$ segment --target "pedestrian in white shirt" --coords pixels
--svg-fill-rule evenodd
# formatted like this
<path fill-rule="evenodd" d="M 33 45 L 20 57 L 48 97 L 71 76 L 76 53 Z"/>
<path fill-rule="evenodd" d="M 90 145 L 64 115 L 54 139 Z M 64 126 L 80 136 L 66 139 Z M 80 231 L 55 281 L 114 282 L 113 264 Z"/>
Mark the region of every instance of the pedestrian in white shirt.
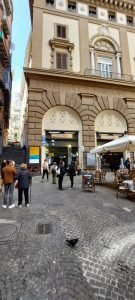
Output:
<path fill-rule="evenodd" d="M 46 173 L 47 176 L 47 182 L 49 179 L 49 165 L 47 159 L 45 159 L 43 165 L 43 170 L 42 181 L 42 183 L 45 175 Z"/>

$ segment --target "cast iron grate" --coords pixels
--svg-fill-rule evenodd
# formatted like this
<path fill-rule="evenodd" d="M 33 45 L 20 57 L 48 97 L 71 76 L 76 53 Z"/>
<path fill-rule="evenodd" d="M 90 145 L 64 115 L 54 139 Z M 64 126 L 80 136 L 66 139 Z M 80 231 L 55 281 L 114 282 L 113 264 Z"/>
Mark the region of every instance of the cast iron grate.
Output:
<path fill-rule="evenodd" d="M 37 224 L 36 233 L 39 234 L 47 234 L 52 233 L 52 224 L 50 223 L 42 224 L 44 223 L 39 223 Z"/>

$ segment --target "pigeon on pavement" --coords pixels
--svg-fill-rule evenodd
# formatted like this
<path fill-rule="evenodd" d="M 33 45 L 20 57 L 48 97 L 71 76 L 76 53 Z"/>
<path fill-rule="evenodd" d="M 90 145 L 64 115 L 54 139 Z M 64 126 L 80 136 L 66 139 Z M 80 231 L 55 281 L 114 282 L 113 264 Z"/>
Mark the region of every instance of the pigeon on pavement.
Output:
<path fill-rule="evenodd" d="M 66 240 L 67 244 L 72 247 L 73 247 L 77 244 L 78 240 L 78 238 L 74 239 Z"/>

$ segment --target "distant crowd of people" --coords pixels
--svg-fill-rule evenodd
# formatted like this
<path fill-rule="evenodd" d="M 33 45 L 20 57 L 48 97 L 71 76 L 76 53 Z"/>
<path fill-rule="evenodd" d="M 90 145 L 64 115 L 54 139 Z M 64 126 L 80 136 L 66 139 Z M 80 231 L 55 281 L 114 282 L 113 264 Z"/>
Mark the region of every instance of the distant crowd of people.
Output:
<path fill-rule="evenodd" d="M 52 184 L 56 184 L 56 178 L 58 178 L 58 184 L 59 190 L 63 190 L 63 189 L 62 185 L 64 176 L 67 170 L 67 173 L 69 176 L 71 184 L 70 188 L 73 188 L 74 182 L 74 177 L 77 173 L 79 176 L 80 169 L 79 162 L 77 161 L 73 162 L 72 160 L 71 164 L 70 164 L 67 169 L 65 166 L 65 162 L 62 160 L 59 161 L 61 162 L 57 165 L 56 161 L 55 163 L 54 161 L 49 170 L 49 164 L 47 159 L 45 159 L 42 167 L 43 171 L 42 178 L 42 182 L 44 181 L 44 177 L 46 173 L 47 181 L 49 180 L 49 173 L 51 173 L 52 177 Z"/>
<path fill-rule="evenodd" d="M 15 207 L 15 205 L 13 202 L 13 197 L 14 187 L 17 187 L 18 189 L 18 207 L 21 207 L 22 205 L 23 194 L 24 192 L 25 202 L 25 206 L 28 207 L 29 207 L 29 189 L 30 185 L 32 182 L 32 177 L 28 169 L 27 170 L 27 165 L 23 163 L 20 166 L 20 171 L 17 173 L 15 166 L 15 162 L 12 160 L 3 160 L 2 164 L 1 165 L 1 180 L 2 180 L 0 189 L 2 192 L 2 188 L 4 185 L 4 190 L 3 203 L 2 207 L 5 208 L 9 207 L 11 209 Z M 16 185 L 15 183 L 16 181 Z"/>

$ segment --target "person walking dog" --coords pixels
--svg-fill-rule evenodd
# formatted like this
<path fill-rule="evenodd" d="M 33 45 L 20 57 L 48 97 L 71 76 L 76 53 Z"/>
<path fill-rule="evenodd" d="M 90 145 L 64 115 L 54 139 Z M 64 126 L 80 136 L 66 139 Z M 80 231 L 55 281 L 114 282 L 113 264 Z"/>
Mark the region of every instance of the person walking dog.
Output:
<path fill-rule="evenodd" d="M 20 167 L 21 169 L 18 174 L 15 178 L 17 181 L 18 179 L 18 206 L 21 207 L 22 207 L 22 204 L 23 194 L 24 192 L 25 202 L 25 206 L 28 207 L 29 207 L 29 189 L 30 185 L 32 182 L 32 177 L 28 169 L 27 170 L 27 165 L 25 164 L 21 164 Z"/>

